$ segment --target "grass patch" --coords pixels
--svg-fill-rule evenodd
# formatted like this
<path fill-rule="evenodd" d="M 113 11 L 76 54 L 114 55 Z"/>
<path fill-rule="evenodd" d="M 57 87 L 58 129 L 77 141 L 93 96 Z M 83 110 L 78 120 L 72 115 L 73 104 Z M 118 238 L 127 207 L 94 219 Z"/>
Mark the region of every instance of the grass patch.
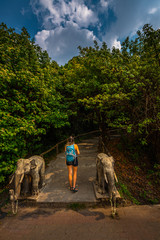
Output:
<path fill-rule="evenodd" d="M 9 194 L 8 189 L 7 189 L 3 188 L 5 189 L 0 189 L 0 207 L 2 207 L 7 204 L 8 204 L 9 200 Z"/>
<path fill-rule="evenodd" d="M 128 189 L 127 186 L 122 183 L 119 182 L 118 184 L 119 188 L 118 186 L 119 189 L 118 190 L 121 196 L 122 197 L 126 198 L 132 201 L 134 204 L 138 205 L 141 203 L 136 199 L 134 198 Z"/>
<path fill-rule="evenodd" d="M 155 198 L 156 199 L 149 199 L 149 202 L 152 204 L 158 204 L 159 202 L 159 200 Z"/>
<path fill-rule="evenodd" d="M 86 208 L 85 204 L 79 203 L 71 203 L 73 204 L 69 204 L 68 207 L 70 209 L 74 211 L 78 211 Z"/>

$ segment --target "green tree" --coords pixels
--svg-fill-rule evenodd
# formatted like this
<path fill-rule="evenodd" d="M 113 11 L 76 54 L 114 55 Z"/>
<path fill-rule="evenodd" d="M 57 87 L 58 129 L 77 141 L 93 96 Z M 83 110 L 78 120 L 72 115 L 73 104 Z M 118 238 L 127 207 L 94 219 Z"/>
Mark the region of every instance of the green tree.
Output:
<path fill-rule="evenodd" d="M 58 74 L 58 66 L 54 67 L 50 62 L 47 53 L 39 51 L 40 55 L 46 57 L 41 60 L 37 54 L 37 46 L 35 46 L 25 28 L 23 28 L 21 34 L 15 33 L 13 29 L 8 29 L 6 25 L 2 24 L 0 26 L 0 51 L 1 55 L 0 64 L 0 84 L 1 88 L 0 95 L 0 148 L 1 152 L 0 159 L 0 182 L 3 182 L 7 174 L 13 172 L 15 165 L 17 159 L 33 153 L 31 152 L 39 151 L 41 138 L 46 134 L 49 128 L 57 129 L 69 124 L 68 121 L 68 116 L 67 107 L 63 102 L 63 97 L 57 88 Z"/>

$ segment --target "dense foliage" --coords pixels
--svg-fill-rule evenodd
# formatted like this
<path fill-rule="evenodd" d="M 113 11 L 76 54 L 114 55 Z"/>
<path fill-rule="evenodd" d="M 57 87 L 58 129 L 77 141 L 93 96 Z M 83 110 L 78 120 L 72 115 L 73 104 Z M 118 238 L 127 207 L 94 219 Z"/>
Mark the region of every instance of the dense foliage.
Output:
<path fill-rule="evenodd" d="M 72 59 L 64 66 L 59 67 L 55 61 L 51 61 L 46 51 L 44 51 L 31 40 L 27 30 L 23 28 L 21 34 L 15 33 L 14 29 L 8 29 L 5 24 L 0 24 L 0 84 L 1 88 L 0 95 L 0 148 L 1 152 L 0 161 L 0 182 L 4 181 L 6 175 L 14 171 L 16 160 L 34 152 L 40 148 L 41 139 L 51 131 L 53 134 L 53 140 L 56 135 L 56 129 L 60 129 L 64 134 L 69 133 L 83 131 L 98 125 L 104 134 L 107 127 L 112 127 L 121 129 L 131 136 L 136 139 L 141 146 L 145 145 L 150 149 L 155 161 L 160 159 L 159 141 L 160 133 L 160 29 L 155 30 L 149 25 L 145 25 L 142 30 L 137 32 L 137 38 L 133 40 L 126 39 L 122 44 L 122 50 L 114 49 L 110 50 L 104 42 L 100 48 L 96 41 L 94 47 L 84 48 L 79 47 L 80 54 Z"/>
<path fill-rule="evenodd" d="M 8 29 L 5 24 L 0 24 L 0 84 L 1 88 L 0 95 L 0 148 L 1 152 L 0 159 L 0 182 L 4 181 L 5 176 L 13 171 L 15 167 L 15 162 L 19 157 L 24 157 L 39 148 L 40 141 L 43 135 L 45 135 L 49 128 L 60 128 L 68 124 L 68 115 L 69 113 L 67 105 L 63 97 L 57 87 L 59 84 L 58 65 L 54 62 L 51 63 L 46 51 L 43 51 L 30 40 L 30 37 L 25 28 L 22 30 L 21 34 L 15 33 L 13 29 Z"/>
<path fill-rule="evenodd" d="M 79 106 L 84 105 L 88 117 L 98 122 L 99 126 L 104 134 L 107 127 L 112 127 L 122 129 L 131 137 L 136 140 L 139 146 L 147 146 L 154 161 L 160 160 L 160 143 L 159 139 L 160 123 L 160 41 L 160 30 L 155 30 L 149 25 L 147 24 L 143 27 L 142 32 L 138 31 L 136 39 L 130 41 L 128 37 L 126 39 L 122 44 L 122 52 L 114 48 L 112 50 L 108 49 L 104 42 L 100 49 L 96 42 L 94 48 L 80 48 L 80 56 L 71 60 L 66 66 L 66 70 L 68 82 L 67 88 L 71 90 L 74 101 L 78 101 Z"/>

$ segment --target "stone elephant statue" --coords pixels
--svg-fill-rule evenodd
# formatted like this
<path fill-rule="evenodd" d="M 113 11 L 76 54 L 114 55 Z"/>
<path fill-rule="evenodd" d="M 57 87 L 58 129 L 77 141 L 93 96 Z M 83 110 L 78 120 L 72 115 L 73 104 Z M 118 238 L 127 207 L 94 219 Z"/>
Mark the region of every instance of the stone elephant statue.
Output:
<path fill-rule="evenodd" d="M 103 153 L 99 153 L 97 156 L 96 161 L 96 178 L 98 186 L 98 191 L 100 194 L 104 194 L 107 192 L 108 192 L 110 201 L 111 203 L 111 207 L 113 207 L 113 202 L 114 204 L 114 208 L 112 208 L 112 214 L 115 214 L 116 210 L 116 193 L 117 191 L 115 185 L 115 180 L 118 181 L 114 171 L 114 161 L 113 157 Z"/>
<path fill-rule="evenodd" d="M 14 178 L 14 191 L 12 188 L 10 191 L 10 200 L 12 201 L 16 201 L 19 197 L 21 193 L 21 189 L 23 192 L 23 194 L 31 193 L 31 195 L 38 195 L 39 191 L 40 188 L 44 185 L 45 171 L 45 164 L 44 159 L 40 156 L 33 156 L 27 159 L 19 159 L 17 162 L 17 167 L 12 180 L 12 182 Z"/>

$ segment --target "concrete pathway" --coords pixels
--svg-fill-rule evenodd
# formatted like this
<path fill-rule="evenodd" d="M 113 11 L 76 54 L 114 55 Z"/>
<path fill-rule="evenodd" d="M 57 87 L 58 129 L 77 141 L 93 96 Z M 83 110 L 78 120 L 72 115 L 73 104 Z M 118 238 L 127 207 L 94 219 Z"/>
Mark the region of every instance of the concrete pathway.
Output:
<path fill-rule="evenodd" d="M 88 208 L 78 211 L 74 211 L 70 209 L 66 209 L 28 208 L 20 208 L 18 214 L 15 216 L 9 216 L 3 219 L 0 219 L 0 240 L 67 240 L 117 240 L 160 240 L 160 205 L 156 205 L 154 206 L 138 206 L 122 207 L 118 208 L 119 219 L 112 219 L 110 216 L 110 208 L 98 208 L 94 209 Z"/>
<path fill-rule="evenodd" d="M 69 203 L 85 203 L 92 204 L 97 202 L 94 191 L 93 186 L 93 181 L 95 180 L 96 172 L 96 164 L 97 146 L 98 138 L 92 138 L 94 139 L 85 140 L 78 144 L 80 150 L 80 154 L 78 158 L 79 163 L 78 170 L 77 182 L 79 191 L 74 193 L 69 190 L 68 173 L 67 167 L 65 164 L 65 156 L 64 152 L 59 154 L 55 160 L 50 162 L 49 166 L 46 170 L 46 185 L 43 189 L 39 195 L 37 199 L 37 203 L 42 205 L 48 204 L 56 206 L 58 205 L 63 206 Z"/>

